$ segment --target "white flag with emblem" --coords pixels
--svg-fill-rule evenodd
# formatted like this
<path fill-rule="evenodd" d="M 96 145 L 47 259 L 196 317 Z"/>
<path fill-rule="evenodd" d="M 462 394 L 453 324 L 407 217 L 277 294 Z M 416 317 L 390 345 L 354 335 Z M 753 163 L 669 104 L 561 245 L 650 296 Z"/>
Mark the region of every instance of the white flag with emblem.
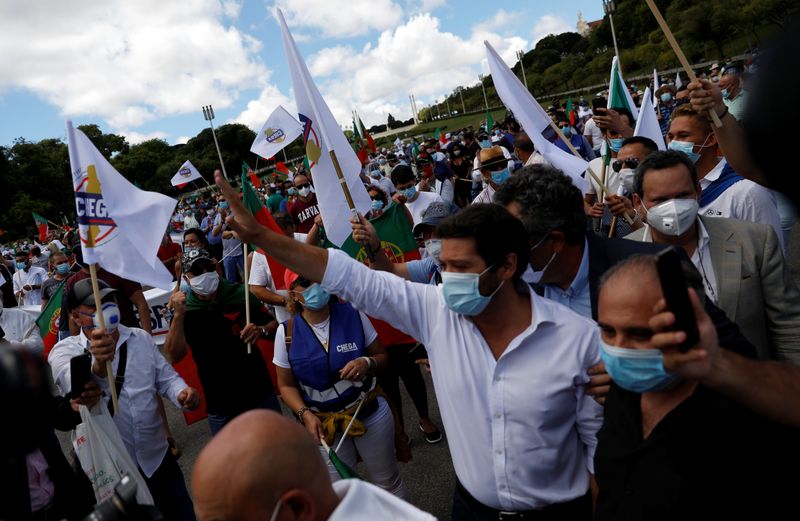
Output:
<path fill-rule="evenodd" d="M 341 182 L 346 183 L 357 211 L 364 214 L 371 208 L 371 201 L 360 177 L 361 163 L 315 85 L 290 33 L 282 13 L 279 9 L 278 16 L 282 31 L 283 43 L 290 71 L 299 119 L 303 127 L 303 136 L 306 153 L 311 170 L 318 206 L 328 239 L 338 246 L 342 245 L 352 233 L 350 221 L 352 213 L 347 202 L 334 167 L 330 152 L 334 150 L 344 178 Z"/>
<path fill-rule="evenodd" d="M 288 112 L 282 106 L 278 106 L 270 115 L 258 133 L 250 149 L 254 153 L 268 160 L 302 134 L 303 128 L 301 124 Z"/>
<path fill-rule="evenodd" d="M 98 264 L 104 269 L 123 278 L 164 289 L 172 288 L 172 276 L 157 257 L 158 249 L 177 202 L 173 199 L 162 194 L 140 190 L 122 176 L 102 155 L 83 132 L 73 128 L 72 123 L 67 121 L 68 148 L 74 187 L 79 230 L 84 264 Z"/>
<path fill-rule="evenodd" d="M 172 177 L 171 182 L 172 186 L 175 186 L 181 188 L 190 182 L 196 179 L 200 179 L 202 177 L 199 172 L 188 159 L 186 162 L 182 164 L 177 173 Z"/>

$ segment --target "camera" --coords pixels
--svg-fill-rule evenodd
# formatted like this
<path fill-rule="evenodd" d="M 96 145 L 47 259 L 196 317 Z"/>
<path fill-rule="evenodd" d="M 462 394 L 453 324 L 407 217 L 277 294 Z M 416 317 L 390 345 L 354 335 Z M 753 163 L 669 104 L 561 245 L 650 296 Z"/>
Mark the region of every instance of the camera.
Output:
<path fill-rule="evenodd" d="M 165 519 L 155 507 L 148 505 L 139 505 L 136 500 L 137 484 L 129 475 L 125 474 L 115 488 L 113 496 L 100 504 L 96 505 L 95 510 L 86 517 L 83 521 L 160 521 Z"/>

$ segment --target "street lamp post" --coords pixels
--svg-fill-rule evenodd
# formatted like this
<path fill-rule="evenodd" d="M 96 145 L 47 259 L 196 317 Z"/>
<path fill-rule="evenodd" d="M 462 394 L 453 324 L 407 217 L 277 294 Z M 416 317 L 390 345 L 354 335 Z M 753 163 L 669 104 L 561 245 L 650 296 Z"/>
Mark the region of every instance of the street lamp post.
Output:
<path fill-rule="evenodd" d="M 618 59 L 618 65 L 621 73 L 622 70 L 617 42 L 613 20 L 613 14 L 615 11 L 615 0 L 603 0 L 603 5 L 605 14 L 609 16 L 610 25 L 612 34 L 612 38 L 616 55 Z"/>
<path fill-rule="evenodd" d="M 463 98 L 463 87 L 459 87 L 458 90 L 460 96 L 462 107 L 462 114 L 466 113 L 465 106 Z"/>
<path fill-rule="evenodd" d="M 215 116 L 212 106 L 208 105 L 209 106 L 203 106 L 202 109 L 204 117 L 209 123 L 214 141 L 218 154 L 223 175 L 226 180 L 228 180 L 228 178 L 225 167 L 221 152 L 213 125 L 213 120 Z"/>
<path fill-rule="evenodd" d="M 526 88 L 527 91 L 528 88 L 527 79 L 524 67 L 524 65 L 523 60 L 525 52 L 521 50 L 517 50 L 519 51 L 516 51 L 516 55 L 520 64 L 521 74 L 523 78 L 524 84 Z"/>
<path fill-rule="evenodd" d="M 482 88 L 485 105 L 486 110 L 488 111 L 489 107 L 488 106 L 488 101 L 485 88 L 483 81 L 485 77 L 483 74 L 479 74 L 479 78 L 481 85 Z"/>
<path fill-rule="evenodd" d="M 452 112 L 450 111 L 449 102 L 449 98 L 446 97 L 445 99 L 447 110 L 448 117 L 452 116 Z"/>

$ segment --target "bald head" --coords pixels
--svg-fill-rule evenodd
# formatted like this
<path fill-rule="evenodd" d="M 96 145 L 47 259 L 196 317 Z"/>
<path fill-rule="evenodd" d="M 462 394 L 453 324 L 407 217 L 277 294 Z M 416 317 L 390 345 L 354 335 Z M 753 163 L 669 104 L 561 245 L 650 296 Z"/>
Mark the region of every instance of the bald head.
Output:
<path fill-rule="evenodd" d="M 236 417 L 202 450 L 195 464 L 192 475 L 192 488 L 196 513 L 201 521 L 223 519 L 268 519 L 280 498 L 283 508 L 291 508 L 295 513 L 304 512 L 307 520 L 325 520 L 339 501 L 332 488 L 325 463 L 322 458 L 319 448 L 302 426 L 274 412 L 265 410 L 253 410 Z"/>

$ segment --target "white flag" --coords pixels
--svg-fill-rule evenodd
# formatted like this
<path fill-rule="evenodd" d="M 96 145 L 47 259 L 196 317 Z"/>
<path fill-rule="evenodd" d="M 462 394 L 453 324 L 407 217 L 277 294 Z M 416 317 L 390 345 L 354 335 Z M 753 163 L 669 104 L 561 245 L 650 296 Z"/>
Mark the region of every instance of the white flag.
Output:
<path fill-rule="evenodd" d="M 631 113 L 634 120 L 638 119 L 638 110 L 620 72 L 618 56 L 613 56 L 612 65 L 609 83 L 609 91 L 607 108 L 612 109 L 622 107 L 626 107 Z"/>
<path fill-rule="evenodd" d="M 639 117 L 637 120 L 634 132 L 634 136 L 641 136 L 649 138 L 655 142 L 659 150 L 666 150 L 666 146 L 652 101 L 650 94 L 649 86 L 645 91 L 642 101 Z"/>
<path fill-rule="evenodd" d="M 278 15 L 281 26 L 284 47 L 287 57 L 300 122 L 303 126 L 303 135 L 306 152 L 311 169 L 318 204 L 327 236 L 336 246 L 341 246 L 351 234 L 351 226 L 350 221 L 352 214 L 343 192 L 329 152 L 334 150 L 356 210 L 364 215 L 370 208 L 371 201 L 360 178 L 361 164 L 327 105 L 317 89 L 289 31 L 282 13 L 279 9 Z"/>
<path fill-rule="evenodd" d="M 190 182 L 196 179 L 200 179 L 202 177 L 199 172 L 188 159 L 186 162 L 182 164 L 177 173 L 172 177 L 171 182 L 172 186 L 175 186 L 181 188 Z"/>
<path fill-rule="evenodd" d="M 571 178 L 574 185 L 580 189 L 582 193 L 586 193 L 587 183 L 582 176 L 589 164 L 584 160 L 562 150 L 545 139 L 541 133 L 549 126 L 550 118 L 528 90 L 508 67 L 489 43 L 485 41 L 489 66 L 493 81 L 497 92 L 504 105 L 513 113 L 533 142 L 536 150 L 553 166 L 559 169 Z"/>
<path fill-rule="evenodd" d="M 249 150 L 268 160 L 303 133 L 303 126 L 280 105 L 269 116 L 259 132 Z"/>
<path fill-rule="evenodd" d="M 680 89 L 682 86 L 683 85 L 680 74 L 680 72 L 679 70 L 676 74 L 675 85 L 676 89 Z"/>
<path fill-rule="evenodd" d="M 94 146 L 84 133 L 72 127 L 72 123 L 67 121 L 68 148 L 74 187 L 80 237 L 84 262 L 88 264 L 96 263 L 106 270 L 124 278 L 164 289 L 172 288 L 172 276 L 157 257 L 158 249 L 177 202 L 173 199 L 162 194 L 140 190 L 118 173 Z"/>
<path fill-rule="evenodd" d="M 659 89 L 660 87 L 656 69 L 654 67 L 653 74 L 653 79 L 652 102 L 653 106 L 657 105 L 656 93 Z"/>

